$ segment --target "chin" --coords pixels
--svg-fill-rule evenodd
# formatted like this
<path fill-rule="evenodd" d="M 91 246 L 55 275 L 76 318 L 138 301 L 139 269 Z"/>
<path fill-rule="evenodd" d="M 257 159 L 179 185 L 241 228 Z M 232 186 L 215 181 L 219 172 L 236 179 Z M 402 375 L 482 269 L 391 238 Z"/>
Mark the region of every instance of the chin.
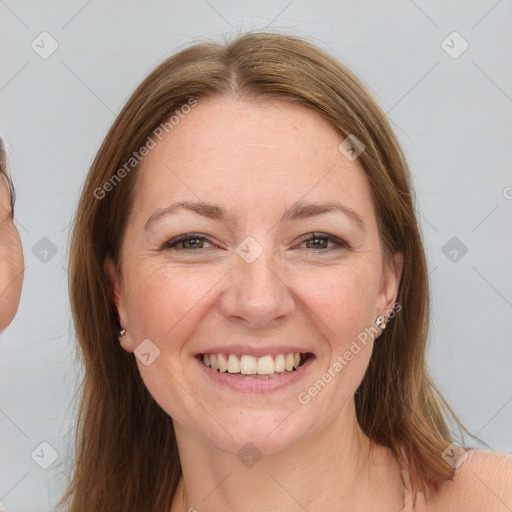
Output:
<path fill-rule="evenodd" d="M 205 429 L 204 424 L 196 432 L 208 442 L 220 450 L 239 456 L 247 451 L 263 455 L 272 455 L 286 450 L 306 435 L 309 425 L 300 424 L 299 412 L 295 411 L 282 411 L 276 412 L 256 410 L 249 411 L 240 409 L 226 416 L 221 423 L 224 428 L 217 424 L 212 428 Z"/>

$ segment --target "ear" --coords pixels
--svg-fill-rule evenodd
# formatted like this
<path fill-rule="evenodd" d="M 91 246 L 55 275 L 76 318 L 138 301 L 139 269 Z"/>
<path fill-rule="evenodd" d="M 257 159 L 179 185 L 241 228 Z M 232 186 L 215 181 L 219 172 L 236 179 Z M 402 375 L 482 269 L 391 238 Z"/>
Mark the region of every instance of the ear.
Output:
<path fill-rule="evenodd" d="M 394 312 L 395 305 L 403 270 L 404 257 L 402 252 L 396 252 L 393 256 L 392 260 L 386 265 L 384 269 L 382 282 L 377 301 L 377 315 L 384 315 L 387 319 L 393 311 Z"/>
<path fill-rule="evenodd" d="M 106 256 L 103 267 L 105 273 L 110 283 L 110 291 L 111 298 L 115 305 L 121 327 L 127 331 L 124 337 L 120 336 L 119 339 L 121 345 L 127 352 L 133 352 L 135 348 L 131 337 L 129 333 L 128 318 L 125 302 L 125 296 L 122 284 L 122 278 L 117 271 L 111 256 Z"/>

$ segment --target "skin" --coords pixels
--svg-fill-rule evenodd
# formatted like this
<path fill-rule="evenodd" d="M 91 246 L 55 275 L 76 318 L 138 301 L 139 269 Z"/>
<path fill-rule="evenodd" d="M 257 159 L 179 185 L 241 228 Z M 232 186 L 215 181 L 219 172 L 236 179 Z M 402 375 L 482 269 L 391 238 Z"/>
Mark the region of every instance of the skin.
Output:
<path fill-rule="evenodd" d="M 12 321 L 18 308 L 22 287 L 24 272 L 24 261 L 21 242 L 16 226 L 14 224 L 11 210 L 9 190 L 4 178 L 0 176 L 0 331 L 4 330 Z"/>
<path fill-rule="evenodd" d="M 387 448 L 372 446 L 370 459 L 366 457 L 369 441 L 357 424 L 353 397 L 367 369 L 373 345 L 371 338 L 335 378 L 305 406 L 297 400 L 299 393 L 306 390 L 346 352 L 357 335 L 373 324 L 378 315 L 392 312 L 402 271 L 402 254 L 396 253 L 388 265 L 384 259 L 368 181 L 357 160 L 351 162 L 337 149 L 341 139 L 327 122 L 310 109 L 285 102 L 257 102 L 226 98 L 202 100 L 145 158 L 138 173 L 134 203 L 122 247 L 122 273 L 117 273 L 108 257 L 104 266 L 111 279 L 120 322 L 129 335 L 120 339 L 123 348 L 131 353 L 146 338 L 159 348 L 160 354 L 148 367 L 136 359 L 146 387 L 162 408 L 173 418 L 184 473 L 171 510 L 205 510 L 290 511 L 303 510 L 297 503 L 309 511 L 332 510 L 335 502 L 337 511 L 399 510 L 403 504 L 401 476 L 395 459 Z M 194 356 L 212 346 L 233 343 L 298 346 L 315 355 L 302 378 L 293 385 L 268 393 L 242 393 L 211 382 Z M 331 212 L 306 219 L 278 222 L 285 209 L 300 199 L 313 203 L 337 201 L 356 211 L 363 221 L 364 231 L 344 213 Z M 156 211 L 182 200 L 216 202 L 237 216 L 233 222 L 222 222 L 180 209 L 177 215 L 162 216 L 145 230 L 147 219 Z M 263 247 L 263 253 L 250 264 L 238 255 L 236 248 L 249 235 Z M 249 441 L 264 455 L 252 468 L 245 467 L 235 454 Z M 167 240 L 186 233 L 200 233 L 207 241 L 177 244 L 181 249 L 160 250 Z M 330 242 L 304 242 L 300 236 L 322 232 L 347 242 L 349 248 Z"/>

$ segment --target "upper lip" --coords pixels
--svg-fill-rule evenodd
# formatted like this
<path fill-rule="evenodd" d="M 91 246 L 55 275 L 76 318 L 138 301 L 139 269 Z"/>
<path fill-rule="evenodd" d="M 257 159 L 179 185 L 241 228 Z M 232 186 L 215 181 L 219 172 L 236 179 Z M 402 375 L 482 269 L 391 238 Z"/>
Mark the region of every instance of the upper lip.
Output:
<path fill-rule="evenodd" d="M 203 349 L 195 354 L 197 356 L 204 354 L 216 354 L 220 353 L 238 355 L 236 356 L 251 355 L 255 357 L 262 357 L 268 355 L 275 356 L 279 354 L 298 353 L 306 354 L 305 353 L 311 354 L 311 351 L 302 347 L 281 345 L 279 346 L 271 345 L 273 346 L 263 346 L 259 345 L 255 347 L 241 344 L 237 344 L 228 346 L 224 345 L 213 346 Z"/>

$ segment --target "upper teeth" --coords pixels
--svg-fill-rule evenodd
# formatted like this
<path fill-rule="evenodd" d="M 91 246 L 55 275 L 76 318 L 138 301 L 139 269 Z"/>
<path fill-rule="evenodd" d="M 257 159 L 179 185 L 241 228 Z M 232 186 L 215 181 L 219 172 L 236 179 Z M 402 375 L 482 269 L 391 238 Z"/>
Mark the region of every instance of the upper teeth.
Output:
<path fill-rule="evenodd" d="M 204 354 L 202 360 L 205 365 L 221 372 L 227 372 L 232 374 L 239 373 L 247 375 L 267 375 L 275 373 L 280 373 L 284 371 L 293 371 L 293 369 L 298 369 L 301 361 L 301 354 L 297 353 L 279 354 L 274 356 L 268 355 L 258 358 L 251 355 L 245 355 L 239 356 L 232 354 L 218 353 L 216 354 Z"/>

